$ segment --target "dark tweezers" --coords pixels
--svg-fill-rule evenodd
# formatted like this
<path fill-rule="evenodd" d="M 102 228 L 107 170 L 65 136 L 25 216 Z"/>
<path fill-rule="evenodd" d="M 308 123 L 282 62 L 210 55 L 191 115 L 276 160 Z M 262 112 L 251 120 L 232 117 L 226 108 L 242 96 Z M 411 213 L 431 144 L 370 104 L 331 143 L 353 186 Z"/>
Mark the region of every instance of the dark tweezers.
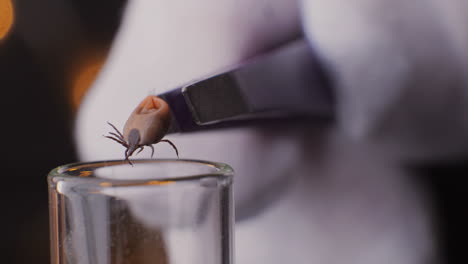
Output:
<path fill-rule="evenodd" d="M 248 61 L 236 67 L 189 84 L 159 95 L 169 104 L 172 114 L 172 122 L 168 133 L 187 132 L 220 128 L 256 125 L 264 123 L 293 122 L 316 122 L 333 119 L 333 101 L 332 90 L 321 66 L 312 50 L 304 40 L 298 40 L 274 51 Z"/>

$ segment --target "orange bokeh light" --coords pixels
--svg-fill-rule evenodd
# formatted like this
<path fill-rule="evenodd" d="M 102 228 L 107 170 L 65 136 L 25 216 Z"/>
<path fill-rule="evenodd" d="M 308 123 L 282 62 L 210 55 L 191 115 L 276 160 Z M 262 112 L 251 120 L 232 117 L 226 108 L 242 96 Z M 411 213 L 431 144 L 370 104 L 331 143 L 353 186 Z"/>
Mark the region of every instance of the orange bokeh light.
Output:
<path fill-rule="evenodd" d="M 0 0 L 0 40 L 4 39 L 7 36 L 11 29 L 14 21 L 14 10 L 13 5 L 11 0 Z"/>
<path fill-rule="evenodd" d="M 78 61 L 80 61 L 74 69 L 72 76 L 71 99 L 74 111 L 78 108 L 84 96 L 93 83 L 97 77 L 105 61 L 105 56 L 102 54 L 86 54 Z"/>

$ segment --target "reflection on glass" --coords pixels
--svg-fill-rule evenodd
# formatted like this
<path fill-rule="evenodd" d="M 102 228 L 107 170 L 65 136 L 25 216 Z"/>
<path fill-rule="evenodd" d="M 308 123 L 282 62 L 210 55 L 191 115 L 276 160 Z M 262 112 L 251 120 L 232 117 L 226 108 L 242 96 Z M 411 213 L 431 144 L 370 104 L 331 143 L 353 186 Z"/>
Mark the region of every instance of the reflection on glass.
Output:
<path fill-rule="evenodd" d="M 224 164 L 187 160 L 135 160 L 135 167 L 123 161 L 114 161 L 83 164 L 75 164 L 59 167 L 51 172 L 48 179 L 49 183 L 52 263 L 59 264 L 95 263 L 118 264 L 147 264 L 183 263 L 198 264 L 230 264 L 232 260 L 232 226 L 233 220 L 231 192 L 232 171 L 230 167 Z"/>

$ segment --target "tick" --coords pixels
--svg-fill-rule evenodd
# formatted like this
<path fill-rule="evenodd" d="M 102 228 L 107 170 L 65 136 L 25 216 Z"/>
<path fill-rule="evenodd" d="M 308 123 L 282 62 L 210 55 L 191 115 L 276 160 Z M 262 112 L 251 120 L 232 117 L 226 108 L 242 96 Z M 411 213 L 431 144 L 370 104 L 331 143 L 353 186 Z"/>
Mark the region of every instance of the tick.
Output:
<path fill-rule="evenodd" d="M 135 109 L 126 122 L 122 133 L 112 124 L 109 121 L 108 123 L 116 132 L 109 132 L 108 138 L 122 145 L 126 148 L 125 153 L 125 160 L 132 165 L 132 163 L 129 159 L 138 148 L 137 154 L 141 152 L 146 146 L 152 149 L 151 157 L 153 157 L 154 151 L 153 145 L 163 141 L 170 144 L 175 151 L 178 158 L 178 151 L 175 145 L 167 139 L 163 139 L 169 127 L 171 120 L 170 110 L 168 104 L 160 98 L 156 96 L 147 96 Z"/>

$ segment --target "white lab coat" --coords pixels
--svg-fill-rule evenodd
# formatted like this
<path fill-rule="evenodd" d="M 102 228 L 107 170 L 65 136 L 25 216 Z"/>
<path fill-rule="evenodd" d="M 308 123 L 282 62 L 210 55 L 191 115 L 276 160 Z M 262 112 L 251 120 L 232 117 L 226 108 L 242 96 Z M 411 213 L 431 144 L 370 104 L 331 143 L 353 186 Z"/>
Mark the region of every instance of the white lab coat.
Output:
<path fill-rule="evenodd" d="M 101 137 L 108 131 L 107 120 L 121 128 L 129 114 L 140 100 L 149 94 L 158 94 L 240 61 L 296 35 L 301 29 L 301 16 L 304 25 L 303 30 L 330 72 L 336 86 L 338 123 L 330 127 L 305 126 L 300 130 L 287 129 L 263 130 L 248 128 L 169 136 L 177 145 L 182 157 L 221 161 L 232 165 L 236 172 L 234 188 L 239 220 L 236 224 L 236 263 L 426 263 L 428 259 L 437 261 L 430 207 L 423 191 L 413 182 L 399 165 L 400 160 L 422 160 L 460 155 L 466 152 L 466 120 L 467 76 L 463 74 L 467 69 L 468 23 L 462 15 L 468 9 L 463 0 L 439 1 L 424 0 L 412 1 L 357 0 L 353 1 L 320 0 L 297 2 L 284 0 L 258 1 L 224 1 L 205 0 L 196 2 L 160 1 L 130 1 L 123 23 L 105 66 L 79 111 L 76 126 L 76 138 L 81 160 L 122 158 L 122 147 Z M 156 146 L 156 157 L 174 157 L 173 149 L 163 144 Z M 141 155 L 150 156 L 145 150 Z"/>

